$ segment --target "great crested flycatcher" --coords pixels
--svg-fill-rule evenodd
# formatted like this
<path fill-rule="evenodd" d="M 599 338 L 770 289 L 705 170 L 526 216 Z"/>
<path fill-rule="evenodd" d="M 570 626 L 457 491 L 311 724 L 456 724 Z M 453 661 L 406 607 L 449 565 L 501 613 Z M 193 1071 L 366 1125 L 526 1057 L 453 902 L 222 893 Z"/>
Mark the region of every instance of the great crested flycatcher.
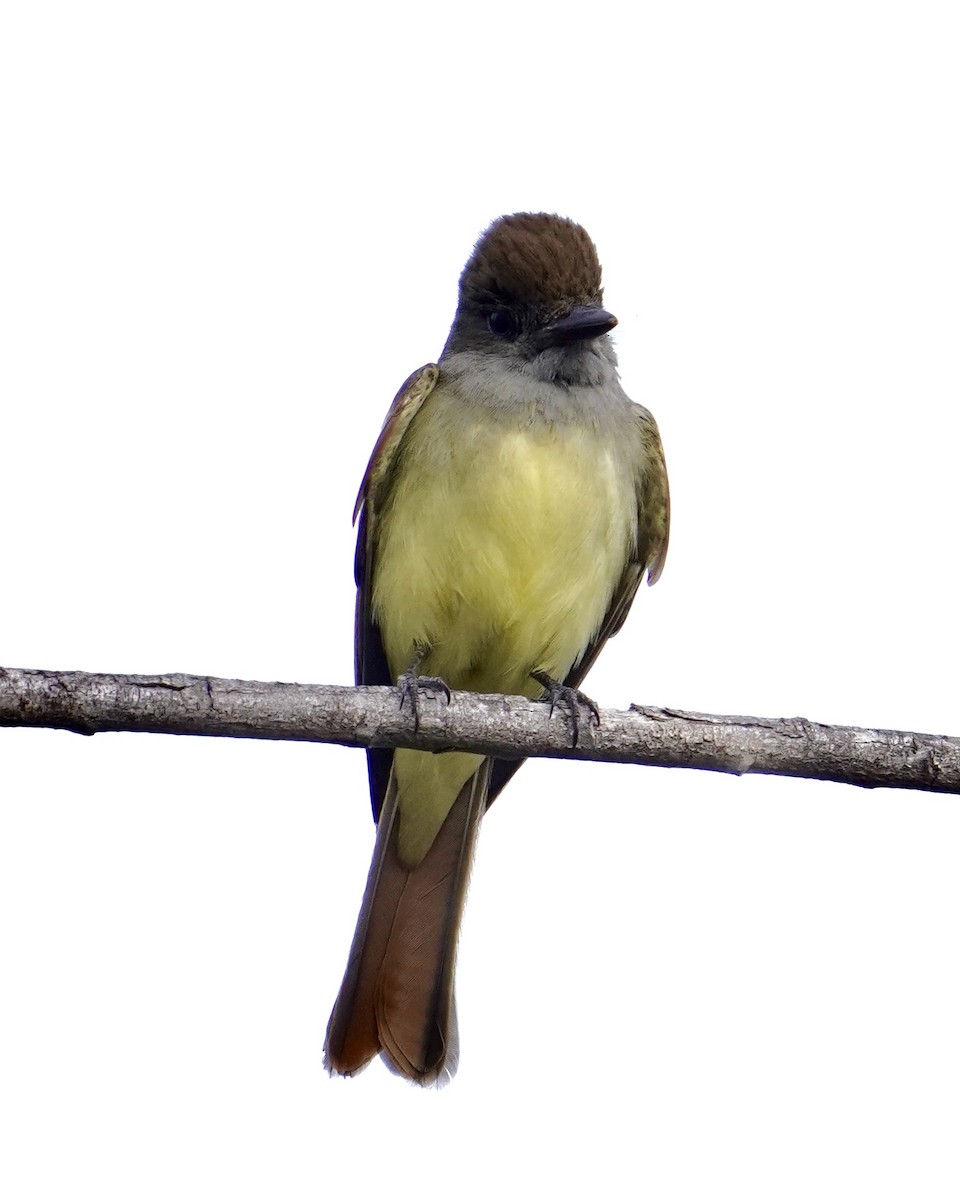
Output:
<path fill-rule="evenodd" d="M 462 690 L 537 696 L 579 686 L 607 639 L 619 631 L 645 572 L 651 585 L 661 574 L 667 547 L 669 516 L 667 475 L 657 426 L 648 410 L 630 401 L 620 386 L 609 333 L 617 319 L 602 307 L 601 273 L 596 249 L 583 227 L 556 215 L 522 213 L 499 218 L 483 233 L 461 275 L 457 312 L 440 359 L 412 374 L 393 400 L 358 495 L 356 679 L 362 685 L 399 683 L 416 706 L 418 678 Z M 485 809 L 520 764 L 459 752 L 436 754 L 403 749 L 367 752 L 377 839 L 348 965 L 328 1026 L 325 1053 L 329 1072 L 352 1076 L 380 1052 L 389 1068 L 420 1084 L 442 1083 L 456 1072 L 458 1053 L 453 981 L 458 930 L 477 830 Z"/>

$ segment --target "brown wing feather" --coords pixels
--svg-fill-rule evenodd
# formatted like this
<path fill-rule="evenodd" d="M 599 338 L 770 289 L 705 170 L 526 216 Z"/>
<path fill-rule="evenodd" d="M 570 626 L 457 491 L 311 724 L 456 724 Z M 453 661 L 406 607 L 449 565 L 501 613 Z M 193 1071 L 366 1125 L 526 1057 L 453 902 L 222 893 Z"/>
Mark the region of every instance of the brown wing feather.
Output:
<path fill-rule="evenodd" d="M 440 370 L 435 364 L 427 364 L 410 375 L 394 398 L 367 466 L 354 508 L 354 522 L 360 517 L 355 558 L 355 577 L 357 588 L 355 616 L 355 681 L 358 685 L 389 686 L 396 682 L 391 677 L 378 628 L 372 620 L 370 608 L 372 600 L 371 576 L 373 549 L 381 488 L 389 476 L 398 448 L 411 421 L 435 386 Z M 367 751 L 368 774 L 374 819 L 379 819 L 389 776 L 392 752 L 388 750 Z"/>
<path fill-rule="evenodd" d="M 411 374 L 400 388 L 391 405 L 370 458 L 356 500 L 353 515 L 354 523 L 363 506 L 373 498 L 390 470 L 397 449 L 410 422 L 435 386 L 439 373 L 439 367 L 431 362 Z"/>
<path fill-rule="evenodd" d="M 592 666 L 607 640 L 621 630 L 645 573 L 651 586 L 660 578 L 665 562 L 669 538 L 669 491 L 665 460 L 657 426 L 651 414 L 641 406 L 637 405 L 637 417 L 644 435 L 647 469 L 641 473 L 637 488 L 638 518 L 637 546 L 634 555 L 628 563 L 597 635 L 564 681 L 569 686 L 577 688 Z"/>

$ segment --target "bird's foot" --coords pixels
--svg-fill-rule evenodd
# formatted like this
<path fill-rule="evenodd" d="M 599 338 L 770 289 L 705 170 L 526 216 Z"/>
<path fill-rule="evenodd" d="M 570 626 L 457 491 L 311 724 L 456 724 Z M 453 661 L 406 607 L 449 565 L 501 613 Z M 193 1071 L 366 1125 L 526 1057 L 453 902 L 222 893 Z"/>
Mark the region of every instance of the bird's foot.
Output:
<path fill-rule="evenodd" d="M 403 709 L 405 703 L 409 701 L 414 720 L 414 731 L 419 730 L 420 720 L 420 701 L 421 693 L 428 693 L 443 696 L 445 703 L 449 703 L 451 696 L 451 690 L 444 680 L 438 677 L 420 675 L 418 669 L 422 655 L 419 651 L 409 669 L 398 677 L 396 685 L 400 693 L 400 708 Z"/>
<path fill-rule="evenodd" d="M 591 715 L 596 726 L 600 726 L 600 713 L 597 704 L 589 697 L 579 690 L 560 683 L 543 671 L 533 671 L 530 676 L 544 687 L 546 695 L 542 698 L 549 701 L 551 718 L 556 707 L 560 705 L 566 708 L 570 715 L 572 727 L 572 747 L 576 748 L 579 738 L 581 708 L 586 709 Z"/>

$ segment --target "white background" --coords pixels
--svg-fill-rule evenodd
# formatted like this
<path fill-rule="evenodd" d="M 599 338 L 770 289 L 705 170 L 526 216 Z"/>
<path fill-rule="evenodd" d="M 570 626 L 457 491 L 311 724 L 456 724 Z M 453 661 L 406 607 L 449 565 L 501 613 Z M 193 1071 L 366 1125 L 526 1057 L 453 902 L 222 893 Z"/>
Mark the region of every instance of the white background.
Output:
<path fill-rule="evenodd" d="M 352 675 L 352 503 L 388 401 L 409 371 L 439 354 L 455 304 L 457 275 L 481 229 L 500 212 L 549 209 L 579 219 L 598 242 L 626 389 L 658 416 L 671 470 L 675 520 L 668 567 L 589 678 L 602 705 L 657 704 L 959 734 L 957 527 L 960 40 L 951 3 L 397 4 L 9 4 L 0 29 L 2 526 L 0 664 L 348 683 Z M 423 1094 L 374 1065 L 355 1081 L 328 1080 L 321 1068 L 322 1035 L 347 952 L 373 840 L 361 753 L 315 746 L 10 730 L 0 736 L 0 1192 L 7 1197 L 494 1195 L 948 1197 L 960 1191 L 960 800 L 802 782 L 558 763 L 529 763 L 485 822 L 464 929 L 459 976 L 462 1067 L 450 1088 Z"/>

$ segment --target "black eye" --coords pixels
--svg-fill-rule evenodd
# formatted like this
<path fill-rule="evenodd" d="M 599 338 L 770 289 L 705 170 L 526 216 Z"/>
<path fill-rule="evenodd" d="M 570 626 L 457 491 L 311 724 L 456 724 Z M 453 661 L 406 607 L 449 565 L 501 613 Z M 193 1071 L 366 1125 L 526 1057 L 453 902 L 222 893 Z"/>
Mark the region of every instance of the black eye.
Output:
<path fill-rule="evenodd" d="M 519 323 L 517 317 L 509 308 L 497 308 L 490 313 L 487 319 L 488 327 L 495 336 L 507 339 L 512 339 L 516 337 L 519 331 Z"/>

